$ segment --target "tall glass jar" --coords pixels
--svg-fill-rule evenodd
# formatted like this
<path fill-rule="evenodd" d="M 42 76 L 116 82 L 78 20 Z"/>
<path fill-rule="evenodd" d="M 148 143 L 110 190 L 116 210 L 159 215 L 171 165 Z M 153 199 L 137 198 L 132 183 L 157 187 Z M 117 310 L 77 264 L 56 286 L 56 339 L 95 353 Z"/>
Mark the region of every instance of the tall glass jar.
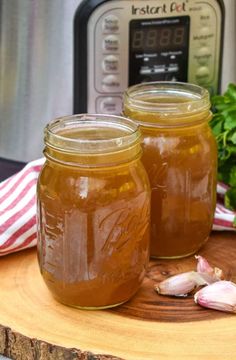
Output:
<path fill-rule="evenodd" d="M 141 154 L 140 133 L 135 123 L 122 117 L 84 114 L 61 118 L 49 124 L 45 130 L 45 153 L 46 161 L 38 180 L 38 258 L 43 278 L 55 298 L 65 304 L 82 308 L 105 308 L 118 305 L 130 299 L 135 293 L 142 282 L 149 257 L 150 190 L 148 177 L 140 160 Z"/>
<path fill-rule="evenodd" d="M 124 95 L 124 115 L 134 120 L 140 125 L 143 136 L 143 155 L 142 160 L 148 173 L 152 189 L 151 200 L 151 256 L 161 258 L 179 258 L 195 253 L 207 240 L 211 231 L 216 200 L 217 149 L 215 140 L 208 123 L 211 118 L 209 95 L 208 91 L 196 85 L 184 83 L 162 82 L 150 82 L 136 85 L 128 88 Z"/>

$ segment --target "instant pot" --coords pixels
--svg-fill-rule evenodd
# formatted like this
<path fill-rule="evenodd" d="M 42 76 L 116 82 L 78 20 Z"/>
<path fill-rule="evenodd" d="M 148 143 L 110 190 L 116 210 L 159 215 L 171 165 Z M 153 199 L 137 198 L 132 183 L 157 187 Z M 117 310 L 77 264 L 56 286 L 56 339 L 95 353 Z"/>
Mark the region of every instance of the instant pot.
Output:
<path fill-rule="evenodd" d="M 0 158 L 22 161 L 27 161 L 42 156 L 43 142 L 43 127 L 53 118 L 74 113 L 89 112 L 119 114 L 121 110 L 123 91 L 130 85 L 145 81 L 171 80 L 197 83 L 207 88 L 213 94 L 224 90 L 229 82 L 236 82 L 236 41 L 235 34 L 236 4 L 234 0 L 177 0 L 82 0 L 0 0 Z"/>

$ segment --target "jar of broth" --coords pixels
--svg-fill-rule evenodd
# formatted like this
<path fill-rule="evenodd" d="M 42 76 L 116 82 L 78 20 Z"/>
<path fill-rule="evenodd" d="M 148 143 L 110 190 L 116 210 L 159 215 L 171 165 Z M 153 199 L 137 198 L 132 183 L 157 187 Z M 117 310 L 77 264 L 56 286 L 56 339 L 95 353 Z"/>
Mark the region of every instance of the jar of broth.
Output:
<path fill-rule="evenodd" d="M 187 256 L 196 252 L 208 239 L 212 226 L 216 200 L 217 152 L 216 142 L 209 126 L 209 121 L 211 117 L 209 95 L 208 91 L 196 85 L 184 83 L 162 82 L 152 82 L 139 84 L 128 88 L 124 95 L 124 115 L 134 120 L 140 125 L 143 136 L 143 155 L 142 160 L 149 176 L 152 191 L 151 196 L 151 256 L 161 258 L 178 258 Z"/>
<path fill-rule="evenodd" d="M 148 176 L 140 160 L 142 152 L 140 142 L 140 131 L 133 121 L 118 116 L 94 115 L 85 114 L 61 118 L 49 124 L 45 130 L 45 153 L 46 161 L 38 180 L 38 258 L 42 276 L 52 294 L 58 301 L 71 306 L 92 309 L 113 307 L 127 301 L 135 294 L 143 280 L 149 257 L 150 191 Z"/>

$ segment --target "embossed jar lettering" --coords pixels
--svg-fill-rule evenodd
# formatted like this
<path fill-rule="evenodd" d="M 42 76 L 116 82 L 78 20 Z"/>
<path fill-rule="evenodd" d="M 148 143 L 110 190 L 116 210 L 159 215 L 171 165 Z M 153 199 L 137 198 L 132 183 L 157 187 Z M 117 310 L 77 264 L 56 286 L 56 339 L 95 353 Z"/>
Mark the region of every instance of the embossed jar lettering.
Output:
<path fill-rule="evenodd" d="M 89 114 L 59 119 L 48 125 L 45 131 L 45 151 L 46 161 L 38 182 L 38 257 L 42 275 L 48 287 L 56 299 L 68 305 L 84 308 L 104 308 L 114 306 L 126 301 L 135 294 L 143 279 L 149 255 L 150 189 L 147 174 L 140 160 L 141 152 L 140 133 L 136 125 L 131 121 L 121 117 L 89 115 Z"/>

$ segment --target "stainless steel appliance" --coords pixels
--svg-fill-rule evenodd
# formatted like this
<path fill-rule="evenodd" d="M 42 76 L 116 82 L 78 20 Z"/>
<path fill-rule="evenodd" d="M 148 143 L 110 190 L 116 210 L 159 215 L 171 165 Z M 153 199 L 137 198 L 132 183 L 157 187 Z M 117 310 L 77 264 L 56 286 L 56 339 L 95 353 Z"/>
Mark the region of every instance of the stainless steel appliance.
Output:
<path fill-rule="evenodd" d="M 212 92 L 220 91 L 220 82 L 223 90 L 229 81 L 236 81 L 236 31 L 235 27 L 236 13 L 236 2 L 232 0 L 177 0 L 55 0 L 0 0 L 0 157 L 22 161 L 28 161 L 42 155 L 42 134 L 44 125 L 55 117 L 72 113 L 85 112 L 119 113 L 121 109 L 122 93 L 127 86 L 143 81 L 168 79 L 173 80 L 195 82 L 207 87 Z"/>

